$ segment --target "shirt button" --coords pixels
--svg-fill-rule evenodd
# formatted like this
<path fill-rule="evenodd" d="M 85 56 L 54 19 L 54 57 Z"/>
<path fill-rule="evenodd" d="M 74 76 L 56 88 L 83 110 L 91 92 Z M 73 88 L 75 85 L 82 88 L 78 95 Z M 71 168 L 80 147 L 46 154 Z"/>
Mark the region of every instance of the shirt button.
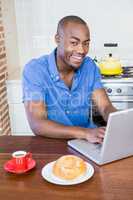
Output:
<path fill-rule="evenodd" d="M 72 96 L 68 91 L 67 95 L 70 97 Z"/>
<path fill-rule="evenodd" d="M 66 110 L 66 114 L 69 114 L 71 112 L 68 110 Z"/>
<path fill-rule="evenodd" d="M 51 76 L 50 74 L 51 78 L 55 77 L 51 74 Z"/>
<path fill-rule="evenodd" d="M 54 76 L 53 79 L 54 81 L 58 81 L 59 80 L 59 76 Z"/>

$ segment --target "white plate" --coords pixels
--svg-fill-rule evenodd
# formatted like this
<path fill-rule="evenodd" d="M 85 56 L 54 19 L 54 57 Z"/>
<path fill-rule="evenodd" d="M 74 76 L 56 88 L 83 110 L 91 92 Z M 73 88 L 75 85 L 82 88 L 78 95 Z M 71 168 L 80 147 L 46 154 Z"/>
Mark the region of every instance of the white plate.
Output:
<path fill-rule="evenodd" d="M 87 168 L 86 173 L 83 175 L 75 179 L 71 180 L 64 180 L 57 177 L 52 173 L 53 164 L 56 162 L 54 161 L 52 162 L 51 162 L 46 165 L 42 168 L 42 172 L 41 173 L 44 179 L 46 179 L 48 182 L 60 185 L 72 185 L 81 183 L 87 180 L 92 177 L 94 173 L 94 169 L 92 165 L 86 162 Z"/>

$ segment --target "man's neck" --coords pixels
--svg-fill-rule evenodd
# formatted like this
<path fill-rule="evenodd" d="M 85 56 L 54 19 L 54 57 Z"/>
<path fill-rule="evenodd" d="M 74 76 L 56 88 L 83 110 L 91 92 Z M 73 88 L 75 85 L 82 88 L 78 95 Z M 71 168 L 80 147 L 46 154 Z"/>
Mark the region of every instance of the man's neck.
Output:
<path fill-rule="evenodd" d="M 74 74 L 75 70 L 70 66 L 65 63 L 58 57 L 57 52 L 56 52 L 55 57 L 56 59 L 56 63 L 59 74 L 61 74 L 65 76 L 70 74 Z"/>
<path fill-rule="evenodd" d="M 71 89 L 73 78 L 75 71 L 74 69 L 73 69 L 69 66 L 63 62 L 61 61 L 63 60 L 59 59 L 59 57 L 55 55 L 57 68 L 59 73 L 60 77 L 69 88 L 70 89 Z"/>

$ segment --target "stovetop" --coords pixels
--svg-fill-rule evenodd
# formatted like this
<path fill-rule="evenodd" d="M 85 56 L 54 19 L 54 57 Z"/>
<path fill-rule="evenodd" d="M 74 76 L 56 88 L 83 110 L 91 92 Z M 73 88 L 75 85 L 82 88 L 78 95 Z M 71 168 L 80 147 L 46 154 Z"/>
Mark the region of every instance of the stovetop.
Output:
<path fill-rule="evenodd" d="M 133 83 L 133 66 L 126 66 L 124 67 L 123 68 L 123 72 L 119 75 L 102 75 L 102 82 L 129 82 Z"/>

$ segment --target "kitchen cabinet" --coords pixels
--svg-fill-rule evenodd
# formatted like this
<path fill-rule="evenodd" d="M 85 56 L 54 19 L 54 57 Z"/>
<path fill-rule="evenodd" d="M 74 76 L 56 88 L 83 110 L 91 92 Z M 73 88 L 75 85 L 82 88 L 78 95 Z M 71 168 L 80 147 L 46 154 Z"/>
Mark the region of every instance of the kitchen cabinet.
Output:
<path fill-rule="evenodd" d="M 9 80 L 11 81 L 7 81 L 7 93 L 9 108 L 9 112 L 11 124 L 11 127 L 12 135 L 34 135 L 31 129 L 30 128 L 27 120 L 25 111 L 24 106 L 22 102 L 22 90 L 21 81 L 19 80 Z"/>

